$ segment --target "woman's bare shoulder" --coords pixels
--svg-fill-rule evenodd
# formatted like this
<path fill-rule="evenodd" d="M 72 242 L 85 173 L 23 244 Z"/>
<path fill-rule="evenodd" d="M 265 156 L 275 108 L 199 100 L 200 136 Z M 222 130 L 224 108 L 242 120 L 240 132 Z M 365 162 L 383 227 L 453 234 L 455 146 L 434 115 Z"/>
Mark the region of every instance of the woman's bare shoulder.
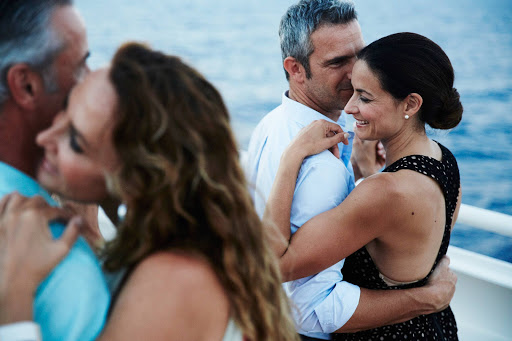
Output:
<path fill-rule="evenodd" d="M 213 270 L 208 262 L 204 258 L 182 251 L 161 251 L 148 256 L 137 265 L 134 271 L 134 275 L 138 274 L 143 275 L 155 272 L 163 278 L 170 276 L 183 275 L 187 276 L 189 274 L 194 276 L 205 276 L 214 275 Z"/>
<path fill-rule="evenodd" d="M 409 218 L 409 211 L 424 207 L 426 201 L 433 202 L 437 198 L 438 186 L 433 185 L 432 179 L 414 171 L 406 170 L 398 172 L 382 173 L 376 174 L 362 181 L 353 192 L 360 192 L 360 197 L 364 197 L 372 200 L 365 200 L 367 210 L 373 210 L 380 213 L 379 209 L 386 212 L 387 219 L 395 225 L 398 220 L 396 219 Z"/>
<path fill-rule="evenodd" d="M 179 251 L 166 251 L 156 253 L 147 257 L 136 266 L 128 282 L 139 285 L 143 287 L 151 285 L 152 287 L 159 288 L 168 292 L 173 292 L 179 295 L 181 293 L 189 293 L 193 291 L 197 293 L 208 291 L 213 295 L 217 292 L 223 294 L 223 290 L 218 277 L 209 262 L 202 257 L 190 253 Z"/>
<path fill-rule="evenodd" d="M 396 173 L 377 173 L 367 178 L 358 185 L 354 191 L 355 193 L 360 192 L 360 195 L 371 195 L 372 199 L 377 203 L 383 203 L 387 205 L 390 204 L 389 200 L 400 200 L 407 196 L 407 190 L 408 186 L 406 186 L 402 178 L 402 176 Z"/>
<path fill-rule="evenodd" d="M 229 314 L 229 302 L 221 284 L 214 271 L 206 260 L 188 253 L 168 251 L 153 254 L 147 257 L 137 265 L 122 288 L 113 310 L 109 323 L 116 334 L 121 330 L 130 330 L 132 336 L 144 331 L 137 327 L 144 321 L 151 328 L 153 335 L 156 339 L 164 337 L 179 337 L 184 340 L 189 339 L 202 339 L 202 334 L 208 331 L 215 334 L 222 333 L 227 323 Z M 202 325 L 204 330 L 198 330 L 196 325 Z M 133 324 L 136 319 L 137 323 Z"/>

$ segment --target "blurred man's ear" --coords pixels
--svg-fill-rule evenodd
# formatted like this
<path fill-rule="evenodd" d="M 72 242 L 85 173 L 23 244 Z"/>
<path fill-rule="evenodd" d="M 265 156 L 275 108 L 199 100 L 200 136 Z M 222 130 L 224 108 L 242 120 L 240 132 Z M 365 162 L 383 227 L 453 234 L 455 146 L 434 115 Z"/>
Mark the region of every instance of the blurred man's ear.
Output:
<path fill-rule="evenodd" d="M 11 98 L 17 105 L 26 110 L 35 110 L 37 106 L 36 101 L 41 92 L 44 92 L 44 83 L 42 78 L 38 73 L 31 69 L 29 65 L 21 63 L 20 64 L 16 64 L 10 67 L 7 73 L 7 84 L 9 88 Z"/>

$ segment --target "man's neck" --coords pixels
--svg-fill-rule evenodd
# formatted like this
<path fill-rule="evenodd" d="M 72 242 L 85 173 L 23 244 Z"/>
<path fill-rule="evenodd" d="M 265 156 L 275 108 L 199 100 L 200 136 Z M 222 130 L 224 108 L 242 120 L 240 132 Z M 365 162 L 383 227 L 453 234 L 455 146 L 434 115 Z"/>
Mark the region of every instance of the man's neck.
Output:
<path fill-rule="evenodd" d="M 304 92 L 293 88 L 290 84 L 290 88 L 288 92 L 288 97 L 293 100 L 302 104 L 322 114 L 330 119 L 335 122 L 337 122 L 342 113 L 340 109 L 334 112 L 329 112 L 325 110 L 318 104 L 311 100 Z"/>
<path fill-rule="evenodd" d="M 32 128 L 30 124 L 24 120 L 24 114 L 8 103 L 5 103 L 0 114 L 0 161 L 4 162 L 30 176 L 35 178 L 37 166 L 42 156 L 42 150 L 36 145 L 35 140 L 37 133 Z"/>

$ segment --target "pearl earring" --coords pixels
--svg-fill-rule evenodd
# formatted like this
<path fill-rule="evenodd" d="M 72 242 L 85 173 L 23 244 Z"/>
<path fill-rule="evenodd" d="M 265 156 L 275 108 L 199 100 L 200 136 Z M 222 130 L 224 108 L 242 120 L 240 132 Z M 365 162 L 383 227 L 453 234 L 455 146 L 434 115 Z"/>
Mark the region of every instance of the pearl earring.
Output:
<path fill-rule="evenodd" d="M 407 121 L 409 119 L 409 115 L 405 114 L 407 115 L 404 116 Z"/>

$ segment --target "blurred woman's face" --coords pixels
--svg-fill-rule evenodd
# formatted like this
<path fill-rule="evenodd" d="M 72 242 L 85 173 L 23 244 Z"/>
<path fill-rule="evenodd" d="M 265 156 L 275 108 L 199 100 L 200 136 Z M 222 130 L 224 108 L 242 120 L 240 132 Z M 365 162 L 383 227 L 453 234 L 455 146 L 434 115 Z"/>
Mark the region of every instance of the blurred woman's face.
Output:
<path fill-rule="evenodd" d="M 116 92 L 108 78 L 108 69 L 101 69 L 90 74 L 71 91 L 67 105 L 55 118 L 51 127 L 39 134 L 36 140 L 38 145 L 44 148 L 44 157 L 37 170 L 37 180 L 48 190 L 59 194 L 66 198 L 89 203 L 99 203 L 108 196 L 106 187 L 105 174 L 114 172 L 120 166 L 112 141 L 112 135 L 117 98 Z"/>

